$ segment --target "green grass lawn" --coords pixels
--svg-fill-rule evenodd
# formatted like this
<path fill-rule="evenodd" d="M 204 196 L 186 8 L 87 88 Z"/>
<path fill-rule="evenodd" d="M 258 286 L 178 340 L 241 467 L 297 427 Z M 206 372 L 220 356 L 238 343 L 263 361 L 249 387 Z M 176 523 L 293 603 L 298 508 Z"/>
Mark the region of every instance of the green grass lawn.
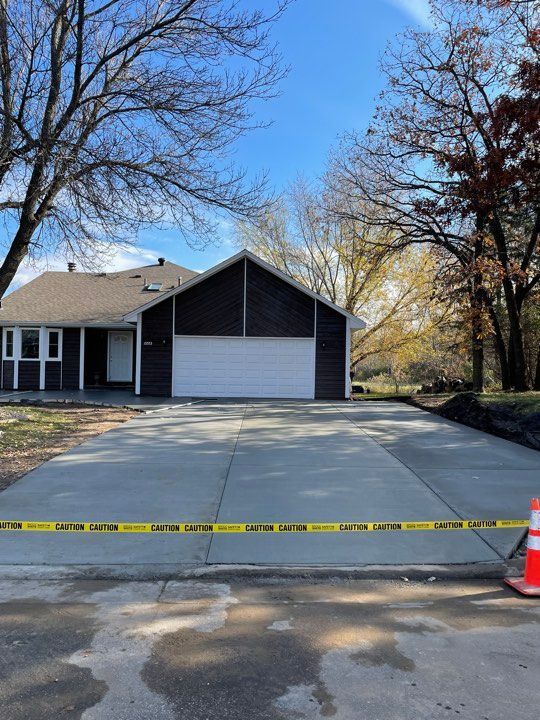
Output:
<path fill-rule="evenodd" d="M 525 415 L 540 411 L 540 392 L 536 391 L 521 393 L 498 392 L 490 393 L 484 393 L 478 396 L 482 403 L 490 404 L 505 405 L 511 407 L 516 413 Z"/>
<path fill-rule="evenodd" d="M 76 427 L 76 420 L 66 414 L 29 406 L 0 406 L 0 452 L 4 452 L 39 447 L 45 440 L 49 441 L 51 436 L 62 433 Z"/>

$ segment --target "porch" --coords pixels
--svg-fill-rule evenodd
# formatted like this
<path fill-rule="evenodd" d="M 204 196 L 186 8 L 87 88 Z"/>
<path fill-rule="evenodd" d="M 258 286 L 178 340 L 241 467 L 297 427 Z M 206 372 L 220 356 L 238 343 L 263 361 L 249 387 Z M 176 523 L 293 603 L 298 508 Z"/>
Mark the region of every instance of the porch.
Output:
<path fill-rule="evenodd" d="M 84 363 L 83 367 L 84 389 L 90 389 L 112 387 L 134 387 L 135 377 L 135 355 L 136 351 L 135 332 L 129 329 L 85 328 L 84 333 Z"/>
<path fill-rule="evenodd" d="M 12 327 L 0 327 L 0 345 L 2 352 L 0 366 L 0 387 L 5 391 L 79 390 L 97 388 L 134 388 L 136 360 L 136 330 L 130 326 L 109 326 L 91 327 L 16 325 Z"/>
<path fill-rule="evenodd" d="M 25 403 L 78 403 L 90 405 L 100 405 L 114 407 L 125 407 L 147 412 L 153 410 L 185 405 L 190 402 L 190 398 L 175 398 L 144 396 L 137 396 L 131 388 L 100 388 L 98 389 L 70 390 L 0 390 L 0 403 L 10 402 Z"/>

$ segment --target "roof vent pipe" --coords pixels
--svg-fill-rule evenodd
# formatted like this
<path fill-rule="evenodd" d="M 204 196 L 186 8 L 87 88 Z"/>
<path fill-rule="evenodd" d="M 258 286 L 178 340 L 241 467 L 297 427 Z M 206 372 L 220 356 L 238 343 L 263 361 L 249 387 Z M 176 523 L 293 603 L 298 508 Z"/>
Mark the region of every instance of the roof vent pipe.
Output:
<path fill-rule="evenodd" d="M 74 262 L 68 262 L 67 265 L 68 272 L 75 272 L 76 268 L 76 263 Z"/>
<path fill-rule="evenodd" d="M 177 279 L 177 284 L 179 287 L 182 283 L 182 276 L 178 276 Z"/>
<path fill-rule="evenodd" d="M 165 262 L 165 258 L 161 257 L 159 258 L 158 259 L 158 263 L 160 266 L 164 266 Z"/>

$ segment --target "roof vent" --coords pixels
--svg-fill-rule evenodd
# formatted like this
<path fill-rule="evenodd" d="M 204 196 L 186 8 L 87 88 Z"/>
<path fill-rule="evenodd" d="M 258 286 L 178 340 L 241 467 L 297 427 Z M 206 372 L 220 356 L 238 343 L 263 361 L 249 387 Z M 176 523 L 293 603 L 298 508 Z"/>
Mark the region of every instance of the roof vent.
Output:
<path fill-rule="evenodd" d="M 158 257 L 158 263 L 160 266 L 164 266 L 165 262 L 166 261 L 164 257 L 160 257 L 159 259 Z"/>
<path fill-rule="evenodd" d="M 140 278 L 143 276 L 139 273 L 140 274 L 136 274 L 129 277 L 132 279 L 135 279 Z"/>
<path fill-rule="evenodd" d="M 68 262 L 67 265 L 68 272 L 75 272 L 76 268 L 76 263 L 74 262 Z"/>
<path fill-rule="evenodd" d="M 177 286 L 179 286 L 181 285 L 183 280 L 182 276 L 178 276 L 177 279 Z"/>

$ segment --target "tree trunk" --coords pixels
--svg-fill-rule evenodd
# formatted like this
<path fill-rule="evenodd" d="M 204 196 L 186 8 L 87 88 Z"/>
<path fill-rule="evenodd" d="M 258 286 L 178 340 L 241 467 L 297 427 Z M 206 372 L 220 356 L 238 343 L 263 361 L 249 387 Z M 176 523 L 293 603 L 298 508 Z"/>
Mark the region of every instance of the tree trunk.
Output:
<path fill-rule="evenodd" d="M 534 384 L 534 390 L 536 391 L 540 391 L 540 346 L 539 346 L 536 365 L 536 368 Z"/>
<path fill-rule="evenodd" d="M 511 277 L 510 265 L 504 230 L 498 218 L 495 214 L 491 220 L 490 225 L 497 249 L 498 255 L 504 271 L 502 283 L 508 317 L 510 333 L 509 348 L 509 358 L 512 352 L 514 375 L 514 387 L 516 391 L 524 391 L 528 389 L 525 354 L 520 314 L 513 283 Z"/>
<path fill-rule="evenodd" d="M 512 287 L 510 292 L 505 292 L 505 296 L 507 301 L 508 317 L 510 329 L 509 346 L 509 356 L 511 354 L 513 362 L 514 378 L 514 387 L 516 391 L 525 391 L 528 389 L 525 354 L 521 324 L 521 320 L 518 312 Z M 503 286 L 508 284 L 513 285 L 507 277 L 503 282 Z"/>
<path fill-rule="evenodd" d="M 488 302 L 488 308 L 494 332 L 494 345 L 499 364 L 502 389 L 506 391 L 510 390 L 512 386 L 510 379 L 510 371 L 508 361 L 507 350 L 504 338 L 502 332 L 498 316 L 492 302 Z"/>
<path fill-rule="evenodd" d="M 33 224 L 27 221 L 21 220 L 18 230 L 0 268 L 0 299 L 3 297 L 12 281 L 21 263 L 28 254 L 28 250 L 35 227 Z"/>
<path fill-rule="evenodd" d="M 515 388 L 516 380 L 516 373 L 515 362 L 514 347 L 512 335 L 510 332 L 508 342 L 508 352 L 507 350 L 508 360 L 509 374 L 510 388 L 513 389 Z"/>
<path fill-rule="evenodd" d="M 476 265 L 470 292 L 470 302 L 472 311 L 471 332 L 472 376 L 473 392 L 484 393 L 484 351 L 482 311 L 485 303 L 485 291 L 483 287 L 483 278 L 481 272 Z M 485 224 L 485 217 L 479 213 L 476 220 L 476 235 L 474 249 L 474 261 L 479 260 L 483 253 L 484 245 L 483 235 Z"/>
<path fill-rule="evenodd" d="M 472 335 L 472 374 L 473 392 L 482 393 L 484 392 L 484 342 L 478 330 L 478 324 L 473 322 Z"/>
<path fill-rule="evenodd" d="M 471 293 L 471 306 L 472 310 L 471 333 L 472 378 L 473 386 L 473 392 L 484 393 L 484 345 L 483 336 L 482 317 L 483 297 L 480 288 Z"/>

